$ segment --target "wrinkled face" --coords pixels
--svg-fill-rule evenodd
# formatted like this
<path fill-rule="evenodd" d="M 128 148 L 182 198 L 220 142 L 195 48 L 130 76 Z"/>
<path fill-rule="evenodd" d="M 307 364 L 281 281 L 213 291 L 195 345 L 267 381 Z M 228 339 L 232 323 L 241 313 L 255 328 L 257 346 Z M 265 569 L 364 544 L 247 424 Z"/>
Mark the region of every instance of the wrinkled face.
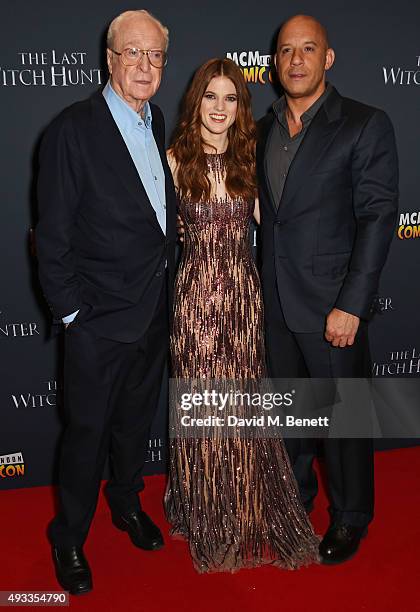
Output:
<path fill-rule="evenodd" d="M 133 66 L 125 66 L 120 57 L 108 49 L 107 54 L 108 67 L 111 77 L 111 86 L 137 113 L 144 105 L 157 91 L 161 82 L 162 70 L 151 65 L 146 55 L 142 55 L 137 64 Z M 159 25 L 149 18 L 144 16 L 132 16 L 119 23 L 113 42 L 113 49 L 121 53 L 125 48 L 136 47 L 143 50 L 165 50 L 165 40 L 164 35 Z"/>
<path fill-rule="evenodd" d="M 229 128 L 235 121 L 237 112 L 238 102 L 236 87 L 230 79 L 224 76 L 212 77 L 203 96 L 200 109 L 201 117 L 201 132 L 204 139 L 210 134 L 219 135 L 227 132 Z"/>
<path fill-rule="evenodd" d="M 328 48 L 324 33 L 320 25 L 314 20 L 303 17 L 299 17 L 287 23 L 281 30 L 279 34 L 275 60 L 279 79 L 284 89 L 289 96 L 294 98 L 311 97 L 321 93 L 325 86 L 325 71 L 331 67 L 334 61 L 334 51 Z"/>

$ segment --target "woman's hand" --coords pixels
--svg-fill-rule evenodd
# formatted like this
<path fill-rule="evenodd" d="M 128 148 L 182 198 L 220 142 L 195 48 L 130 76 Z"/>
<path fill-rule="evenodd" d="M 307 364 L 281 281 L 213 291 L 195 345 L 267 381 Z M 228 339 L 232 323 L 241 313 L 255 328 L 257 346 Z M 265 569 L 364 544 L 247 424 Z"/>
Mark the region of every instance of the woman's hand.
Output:
<path fill-rule="evenodd" d="M 184 235 L 185 231 L 184 224 L 179 214 L 177 216 L 177 226 L 178 240 L 181 242 L 185 241 L 184 240 Z"/>

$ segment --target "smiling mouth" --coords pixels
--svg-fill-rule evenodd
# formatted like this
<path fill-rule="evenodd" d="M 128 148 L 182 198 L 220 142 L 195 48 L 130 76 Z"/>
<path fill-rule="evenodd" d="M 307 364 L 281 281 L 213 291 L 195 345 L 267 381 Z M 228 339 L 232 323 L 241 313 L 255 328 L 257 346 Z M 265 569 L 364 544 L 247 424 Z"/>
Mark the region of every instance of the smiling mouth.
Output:
<path fill-rule="evenodd" d="M 222 114 L 211 114 L 209 115 L 212 120 L 216 122 L 221 123 L 226 120 L 227 116 Z"/>

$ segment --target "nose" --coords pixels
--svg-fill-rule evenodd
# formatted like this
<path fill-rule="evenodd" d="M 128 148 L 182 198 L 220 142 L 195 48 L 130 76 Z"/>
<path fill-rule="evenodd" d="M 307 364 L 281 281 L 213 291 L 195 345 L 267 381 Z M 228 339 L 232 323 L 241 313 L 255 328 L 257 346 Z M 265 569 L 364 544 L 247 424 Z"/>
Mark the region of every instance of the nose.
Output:
<path fill-rule="evenodd" d="M 149 72 L 151 69 L 151 65 L 148 57 L 147 54 L 143 53 L 138 63 L 142 72 Z"/>
<path fill-rule="evenodd" d="M 225 107 L 225 102 L 224 98 L 221 98 L 216 100 L 216 110 L 221 111 L 223 111 Z"/>
<path fill-rule="evenodd" d="M 293 66 L 299 65 L 303 63 L 303 59 L 302 55 L 298 49 L 295 49 L 293 52 L 291 59 L 291 65 L 295 65 Z"/>

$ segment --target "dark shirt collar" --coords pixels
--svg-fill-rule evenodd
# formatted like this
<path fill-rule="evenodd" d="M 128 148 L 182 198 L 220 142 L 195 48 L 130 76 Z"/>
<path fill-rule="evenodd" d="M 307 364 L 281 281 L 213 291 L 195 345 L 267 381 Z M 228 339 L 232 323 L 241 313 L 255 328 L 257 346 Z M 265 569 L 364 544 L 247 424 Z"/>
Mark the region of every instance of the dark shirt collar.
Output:
<path fill-rule="evenodd" d="M 327 83 L 325 91 L 321 95 L 300 117 L 304 128 L 308 125 L 327 98 L 333 89 L 330 83 Z M 284 94 L 281 98 L 274 102 L 273 107 L 274 112 L 280 124 L 289 132 L 289 130 L 285 112 L 287 104 Z"/>

